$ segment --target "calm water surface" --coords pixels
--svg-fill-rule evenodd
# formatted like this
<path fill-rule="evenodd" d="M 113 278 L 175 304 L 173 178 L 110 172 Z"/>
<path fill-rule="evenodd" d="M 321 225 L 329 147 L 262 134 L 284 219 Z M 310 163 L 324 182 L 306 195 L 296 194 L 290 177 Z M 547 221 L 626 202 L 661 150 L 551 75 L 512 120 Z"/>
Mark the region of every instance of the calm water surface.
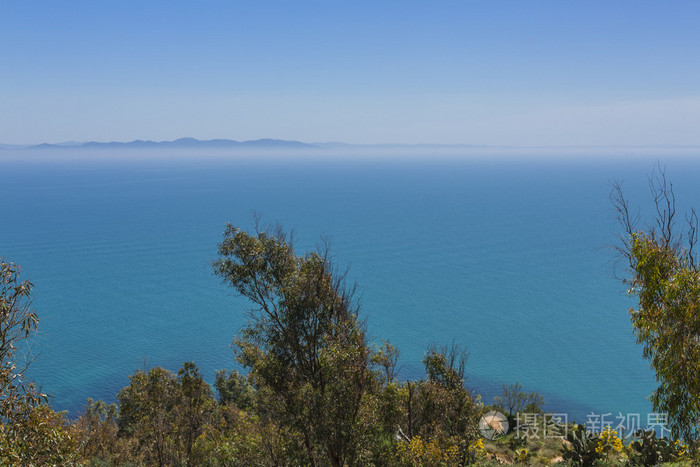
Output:
<path fill-rule="evenodd" d="M 210 382 L 216 369 L 235 367 L 229 342 L 244 324 L 247 305 L 213 275 L 211 267 L 226 221 L 250 229 L 253 211 L 296 232 L 298 251 L 313 247 L 322 235 L 330 239 L 337 263 L 350 266 L 350 276 L 359 286 L 362 309 L 374 340 L 387 338 L 400 349 L 403 378 L 422 376 L 421 358 L 429 344 L 461 343 L 469 348 L 468 383 L 489 404 L 502 383 L 520 382 L 526 390 L 544 393 L 548 410 L 565 412 L 582 421 L 587 413 L 646 412 L 654 378 L 632 333 L 626 309 L 634 305 L 613 275 L 613 252 L 608 248 L 618 231 L 607 199 L 611 180 L 624 181 L 627 193 L 642 209 L 648 209 L 647 177 L 653 162 L 632 163 L 627 159 L 577 159 L 569 161 L 469 158 L 462 160 L 433 158 L 358 160 L 348 157 L 330 159 L 178 158 L 124 158 L 78 159 L 57 155 L 0 159 L 3 220 L 0 229 L 0 255 L 23 266 L 23 276 L 34 282 L 34 307 L 40 316 L 40 332 L 32 348 L 38 355 L 31 374 L 54 398 L 54 406 L 78 414 L 88 397 L 111 400 L 136 369 L 159 365 L 176 371 L 184 361 L 195 360 Z M 663 161 L 682 203 L 699 205 L 698 164 L 688 159 Z"/>

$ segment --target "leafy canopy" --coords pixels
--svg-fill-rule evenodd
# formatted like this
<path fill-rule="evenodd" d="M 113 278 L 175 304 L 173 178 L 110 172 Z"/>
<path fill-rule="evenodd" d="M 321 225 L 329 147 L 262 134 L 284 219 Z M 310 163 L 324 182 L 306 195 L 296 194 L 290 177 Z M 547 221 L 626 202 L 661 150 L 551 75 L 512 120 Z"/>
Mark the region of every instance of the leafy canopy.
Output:
<path fill-rule="evenodd" d="M 651 176 L 650 183 L 656 214 L 653 225 L 645 229 L 637 228 L 638 216 L 631 216 L 629 205 L 619 185 L 614 186 L 611 198 L 625 232 L 618 250 L 629 266 L 629 276 L 625 280 L 629 287 L 628 292 L 639 299 L 638 307 L 629 311 L 638 342 L 642 344 L 644 356 L 651 361 L 659 385 L 650 398 L 655 411 L 668 413 L 670 427 L 674 433 L 688 439 L 696 439 L 700 434 L 700 273 L 695 256 L 698 219 L 694 209 L 686 216 L 687 229 L 679 232 L 675 222 L 676 213 L 675 200 L 672 184 L 668 183 L 663 170 L 659 169 Z"/>
<path fill-rule="evenodd" d="M 248 233 L 229 224 L 219 247 L 220 258 L 213 264 L 216 274 L 254 304 L 248 324 L 234 341 L 234 348 L 240 362 L 251 370 L 251 376 L 257 385 L 268 390 L 275 401 L 284 408 L 277 414 L 284 424 L 302 434 L 310 464 L 316 464 L 319 457 L 328 458 L 333 466 L 354 463 L 362 430 L 360 409 L 375 375 L 370 369 L 370 352 L 363 324 L 358 318 L 358 309 L 353 300 L 353 290 L 345 287 L 345 275 L 335 272 L 326 247 L 300 255 L 295 254 L 292 237 L 284 233 L 280 227 Z"/>

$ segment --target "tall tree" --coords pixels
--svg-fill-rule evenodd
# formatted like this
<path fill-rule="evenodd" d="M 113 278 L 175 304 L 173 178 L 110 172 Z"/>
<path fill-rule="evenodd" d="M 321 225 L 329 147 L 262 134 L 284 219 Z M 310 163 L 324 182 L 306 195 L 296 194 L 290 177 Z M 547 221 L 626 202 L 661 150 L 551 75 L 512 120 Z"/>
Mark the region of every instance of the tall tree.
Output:
<path fill-rule="evenodd" d="M 198 368 L 194 362 L 185 362 L 177 375 L 160 367 L 153 368 L 147 372 L 138 370 L 129 377 L 131 384 L 121 390 L 117 396 L 119 403 L 118 428 L 121 436 L 139 441 L 135 451 L 148 463 L 154 465 L 194 465 L 193 450 L 196 441 L 212 418 L 217 405 L 209 385 L 204 381 Z"/>
<path fill-rule="evenodd" d="M 38 318 L 36 314 L 31 308 L 31 292 L 33 285 L 28 281 L 20 280 L 20 266 L 0 259 L 0 422 L 11 423 L 26 417 L 31 409 L 40 402 L 41 395 L 36 392 L 33 384 L 25 380 L 25 372 L 32 358 L 25 353 L 27 349 L 26 342 L 36 330 L 38 325 Z"/>
<path fill-rule="evenodd" d="M 120 435 L 138 438 L 140 445 L 137 450 L 145 457 L 148 464 L 162 466 L 174 463 L 176 456 L 176 450 L 173 445 L 174 429 L 177 423 L 177 415 L 176 410 L 179 400 L 179 389 L 176 376 L 169 371 L 158 366 L 146 372 L 139 370 L 129 376 L 130 384 L 119 392 L 117 396 L 119 403 L 119 417 L 118 422 Z"/>
<path fill-rule="evenodd" d="M 268 389 L 282 406 L 281 421 L 302 435 L 310 464 L 315 465 L 325 458 L 334 466 L 352 464 L 358 452 L 358 442 L 362 428 L 360 410 L 374 374 L 370 369 L 370 353 L 363 324 L 358 318 L 358 308 L 353 298 L 353 289 L 346 287 L 344 274 L 338 274 L 331 263 L 327 246 L 299 256 L 295 253 L 292 238 L 279 227 L 265 230 L 257 229 L 252 235 L 229 224 L 219 247 L 220 258 L 213 264 L 216 274 L 254 304 L 248 324 L 234 341 L 234 348 L 240 363 L 249 368 L 255 383 Z"/>
<path fill-rule="evenodd" d="M 468 354 L 465 349 L 453 343 L 451 346 L 429 348 L 423 361 L 427 375 L 427 379 L 415 382 L 407 382 L 403 391 L 406 417 L 400 432 L 408 442 L 417 438 L 434 442 L 445 452 L 452 449 L 462 465 L 473 461 L 474 448 L 479 436 L 477 426 L 481 408 L 478 402 L 465 387 L 465 371 Z"/>
<path fill-rule="evenodd" d="M 63 414 L 57 413 L 45 404 L 47 398 L 37 390 L 34 384 L 26 379 L 25 372 L 32 360 L 28 350 L 28 341 L 36 330 L 38 325 L 38 317 L 31 307 L 31 292 L 33 285 L 28 281 L 20 279 L 20 269 L 18 265 L 0 259 L 0 465 L 75 465 L 77 457 L 77 447 Z"/>
<path fill-rule="evenodd" d="M 192 453 L 193 447 L 198 436 L 202 434 L 203 428 L 209 420 L 216 404 L 210 386 L 204 381 L 200 371 L 194 362 L 185 362 L 178 372 L 177 380 L 180 392 L 180 400 L 176 411 L 178 415 L 177 427 L 179 443 L 180 462 L 186 465 L 194 465 Z"/>
<path fill-rule="evenodd" d="M 638 297 L 638 308 L 630 310 L 630 317 L 639 343 L 643 344 L 643 355 L 651 361 L 659 386 L 650 396 L 654 411 L 667 413 L 673 433 L 688 439 L 696 439 L 700 434 L 700 275 L 696 255 L 698 217 L 693 209 L 686 216 L 686 229 L 679 230 L 676 224 L 676 200 L 672 185 L 661 168 L 657 168 L 649 179 L 655 210 L 654 224 L 644 229 L 637 228 L 639 216 L 632 215 L 629 204 L 619 184 L 614 186 L 610 197 L 624 231 L 618 251 L 629 267 L 629 276 L 625 279 L 629 293 Z"/>

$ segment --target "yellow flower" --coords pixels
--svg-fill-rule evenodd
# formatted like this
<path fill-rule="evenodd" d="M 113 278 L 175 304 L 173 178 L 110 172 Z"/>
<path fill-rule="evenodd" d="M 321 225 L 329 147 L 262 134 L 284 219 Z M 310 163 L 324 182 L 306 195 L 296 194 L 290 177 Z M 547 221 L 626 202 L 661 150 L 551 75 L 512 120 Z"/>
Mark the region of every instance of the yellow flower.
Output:
<path fill-rule="evenodd" d="M 622 442 L 619 438 L 616 431 L 610 427 L 606 427 L 600 434 L 595 451 L 600 454 L 602 453 L 609 454 L 614 452 L 618 453 L 622 451 L 623 447 Z"/>

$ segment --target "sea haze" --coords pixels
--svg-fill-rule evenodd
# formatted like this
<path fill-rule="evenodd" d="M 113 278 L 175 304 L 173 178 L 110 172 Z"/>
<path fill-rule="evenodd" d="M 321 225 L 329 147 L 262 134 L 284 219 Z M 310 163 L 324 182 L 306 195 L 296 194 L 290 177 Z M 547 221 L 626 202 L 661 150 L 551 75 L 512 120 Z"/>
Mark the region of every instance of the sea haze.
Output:
<path fill-rule="evenodd" d="M 627 311 L 634 303 L 613 275 L 614 252 L 609 248 L 618 230 L 608 199 L 611 180 L 623 181 L 631 201 L 649 212 L 647 177 L 653 166 L 653 159 L 564 157 L 433 157 L 428 148 L 421 157 L 355 158 L 350 155 L 326 157 L 254 157 L 217 155 L 209 158 L 196 151 L 170 159 L 167 155 L 73 154 L 67 149 L 39 154 L 0 152 L 1 198 L 3 202 L 0 255 L 23 266 L 23 277 L 35 283 L 33 307 L 40 316 L 39 332 L 31 349 L 38 354 L 30 374 L 53 398 L 55 408 L 78 414 L 88 397 L 112 400 L 135 370 L 160 365 L 176 372 L 184 361 L 195 361 L 211 383 L 216 369 L 236 367 L 229 342 L 245 323 L 248 304 L 213 275 L 211 265 L 227 221 L 250 230 L 253 212 L 296 232 L 298 253 L 315 246 L 322 235 L 330 239 L 335 262 L 358 284 L 362 310 L 373 340 L 388 339 L 400 349 L 403 379 L 423 376 L 421 360 L 428 345 L 458 343 L 469 348 L 468 384 L 490 404 L 503 383 L 521 382 L 525 390 L 544 393 L 547 410 L 564 412 L 583 422 L 587 413 L 646 413 L 655 380 L 634 339 Z M 658 155 L 675 187 L 681 208 L 699 201 L 698 163 L 689 158 L 667 158 Z"/>

